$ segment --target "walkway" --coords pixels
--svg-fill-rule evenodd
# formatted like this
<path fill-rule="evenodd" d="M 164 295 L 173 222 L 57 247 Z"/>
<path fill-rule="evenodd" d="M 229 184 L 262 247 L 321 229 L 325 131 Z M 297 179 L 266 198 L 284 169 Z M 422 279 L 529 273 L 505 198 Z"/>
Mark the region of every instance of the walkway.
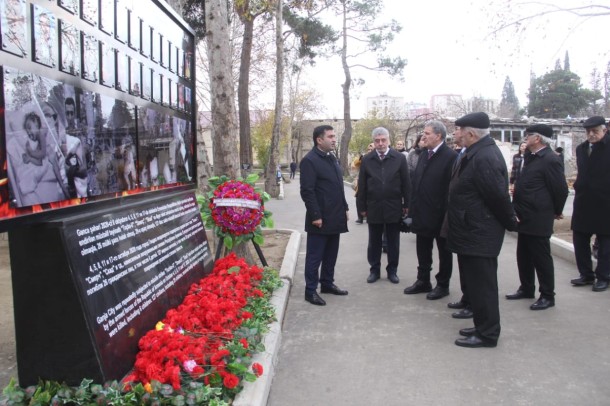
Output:
<path fill-rule="evenodd" d="M 368 266 L 366 260 L 367 226 L 354 224 L 355 205 L 351 188 L 345 187 L 351 210 L 350 232 L 342 236 L 335 279 L 338 286 L 350 290 L 347 297 L 324 295 L 328 306 L 318 307 L 305 302 L 303 272 L 306 237 L 302 239 L 294 281 L 283 326 L 282 344 L 267 406 L 414 405 L 610 405 L 610 354 L 607 350 L 610 337 L 610 292 L 595 293 L 589 288 L 574 288 L 568 281 L 578 274 L 573 264 L 556 258 L 556 307 L 540 312 L 529 311 L 530 300 L 510 302 L 504 299 L 504 294 L 511 293 L 519 286 L 515 260 L 516 238 L 507 237 L 499 260 L 499 283 L 502 332 L 497 349 L 467 349 L 453 345 L 460 328 L 473 326 L 471 320 L 454 320 L 445 304 L 460 298 L 456 264 L 450 296 L 436 301 L 426 300 L 425 295 L 405 296 L 402 290 L 416 279 L 415 237 L 411 234 L 401 234 L 400 284 L 394 285 L 384 278 L 373 284 L 367 284 Z M 285 186 L 285 199 L 268 202 L 267 208 L 273 211 L 277 228 L 303 230 L 304 206 L 299 195 L 299 179 Z"/>

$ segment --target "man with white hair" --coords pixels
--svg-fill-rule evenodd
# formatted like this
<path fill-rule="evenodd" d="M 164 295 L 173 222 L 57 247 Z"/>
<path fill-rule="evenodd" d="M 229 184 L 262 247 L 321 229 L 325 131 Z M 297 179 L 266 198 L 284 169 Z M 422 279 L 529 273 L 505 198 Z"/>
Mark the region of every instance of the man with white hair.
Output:
<path fill-rule="evenodd" d="M 505 295 L 508 300 L 534 298 L 536 276 L 538 277 L 540 298 L 530 306 L 530 310 L 543 310 L 555 305 L 554 278 L 554 266 L 550 246 L 550 238 L 553 232 L 554 220 L 563 218 L 562 211 L 568 195 L 568 189 L 560 157 L 549 147 L 552 143 L 553 129 L 546 124 L 537 124 L 527 128 L 525 141 L 527 150 L 524 155 L 524 163 L 522 171 L 515 183 L 513 203 L 518 219 L 517 265 L 519 272 L 520 286 L 514 294 Z"/>
<path fill-rule="evenodd" d="M 462 139 L 466 152 L 453 172 L 449 187 L 448 210 L 448 230 L 447 247 L 458 255 L 458 261 L 463 271 L 474 320 L 474 327 L 461 329 L 459 333 L 465 338 L 456 339 L 455 344 L 464 347 L 496 347 L 500 333 L 500 322 L 497 274 L 498 258 L 506 230 L 516 230 L 516 219 L 508 191 L 508 175 L 505 161 L 499 148 L 489 134 L 490 121 L 488 115 L 482 112 L 476 112 L 462 117 L 455 122 L 456 132 Z"/>

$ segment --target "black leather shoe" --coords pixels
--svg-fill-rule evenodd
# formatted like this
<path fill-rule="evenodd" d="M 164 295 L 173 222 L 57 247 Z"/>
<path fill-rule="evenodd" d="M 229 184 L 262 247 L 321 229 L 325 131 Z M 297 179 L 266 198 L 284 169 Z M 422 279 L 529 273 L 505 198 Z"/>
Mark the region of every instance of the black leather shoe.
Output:
<path fill-rule="evenodd" d="M 314 305 L 322 306 L 326 305 L 326 303 L 317 293 L 317 292 L 312 293 L 314 294 L 305 294 L 305 300 Z"/>
<path fill-rule="evenodd" d="M 455 344 L 459 346 L 471 348 L 489 347 L 492 348 L 497 346 L 497 342 L 494 342 L 483 340 L 475 335 L 473 335 L 455 340 Z"/>
<path fill-rule="evenodd" d="M 467 303 L 464 302 L 460 300 L 461 301 L 455 302 L 451 302 L 447 304 L 447 307 L 451 309 L 463 309 L 467 307 Z"/>
<path fill-rule="evenodd" d="M 573 279 L 571 280 L 571 284 L 573 284 L 575 286 L 582 286 L 594 284 L 595 280 L 591 278 L 588 278 L 581 276 L 579 278 Z"/>
<path fill-rule="evenodd" d="M 363 223 L 363 219 L 359 219 L 354 222 L 357 224 L 362 225 Z"/>
<path fill-rule="evenodd" d="M 600 280 L 598 279 L 594 284 L 592 288 L 593 291 L 598 292 L 604 291 L 608 289 L 609 283 L 608 281 Z"/>
<path fill-rule="evenodd" d="M 458 319 L 468 319 L 473 317 L 473 313 L 471 309 L 467 307 L 459 311 L 452 314 L 452 317 Z"/>
<path fill-rule="evenodd" d="M 391 283 L 396 284 L 400 283 L 399 282 L 399 279 L 397 275 L 395 274 L 388 274 L 388 279 Z"/>
<path fill-rule="evenodd" d="M 370 274 L 367 279 L 367 283 L 373 283 L 380 279 L 380 275 L 379 274 L 371 273 Z"/>
<path fill-rule="evenodd" d="M 448 288 L 444 288 L 437 285 L 433 290 L 426 295 L 427 300 L 436 300 L 449 295 L 449 290 Z"/>
<path fill-rule="evenodd" d="M 465 337 L 469 337 L 475 335 L 476 333 L 476 328 L 474 327 L 470 327 L 472 328 L 467 328 L 461 329 L 459 330 L 459 334 Z"/>
<path fill-rule="evenodd" d="M 516 290 L 518 291 L 513 294 L 509 294 L 505 295 L 506 299 L 509 300 L 527 299 L 531 299 L 535 297 L 534 294 L 528 295 L 530 294 L 527 294 L 521 290 Z"/>
<path fill-rule="evenodd" d="M 414 294 L 430 292 L 432 289 L 432 287 L 430 283 L 417 280 L 413 285 L 404 289 L 404 294 Z"/>
<path fill-rule="evenodd" d="M 530 306 L 531 311 L 532 310 L 542 310 L 546 309 L 555 305 L 555 303 L 554 299 L 550 299 L 542 297 L 540 297 L 537 301 Z"/>
<path fill-rule="evenodd" d="M 323 286 L 321 288 L 321 293 L 326 293 L 343 296 L 344 295 L 348 295 L 348 291 L 340 289 L 336 285 L 332 284 L 332 285 L 327 287 Z"/>

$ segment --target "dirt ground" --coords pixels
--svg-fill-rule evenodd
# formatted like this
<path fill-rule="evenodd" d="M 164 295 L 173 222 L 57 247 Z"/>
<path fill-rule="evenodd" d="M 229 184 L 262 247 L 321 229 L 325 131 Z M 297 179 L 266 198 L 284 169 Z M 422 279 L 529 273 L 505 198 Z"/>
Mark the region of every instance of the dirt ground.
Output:
<path fill-rule="evenodd" d="M 4 310 L 0 314 L 0 390 L 7 386 L 11 378 L 17 379 L 17 368 L 12 289 L 8 241 L 0 239 L 0 308 Z M 261 249 L 268 265 L 278 270 L 281 268 L 285 250 L 290 234 L 277 231 L 271 230 L 265 233 L 265 242 Z M 254 249 L 252 244 L 249 244 L 253 260 L 257 265 L 261 266 L 260 260 Z M 209 243 L 213 248 L 213 243 Z"/>

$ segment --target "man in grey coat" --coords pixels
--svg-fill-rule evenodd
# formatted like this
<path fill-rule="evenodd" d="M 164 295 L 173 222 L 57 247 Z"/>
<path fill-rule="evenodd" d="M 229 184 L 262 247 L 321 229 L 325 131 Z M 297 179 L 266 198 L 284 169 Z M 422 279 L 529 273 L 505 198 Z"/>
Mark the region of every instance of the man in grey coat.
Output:
<path fill-rule="evenodd" d="M 315 127 L 313 134 L 314 148 L 304 156 L 300 164 L 300 192 L 306 208 L 305 230 L 307 234 L 307 243 L 305 265 L 305 277 L 306 283 L 305 300 L 315 305 L 322 306 L 327 303 L 317 294 L 318 283 L 321 285 L 321 293 L 326 293 L 343 296 L 349 293 L 337 287 L 334 283 L 334 274 L 339 246 L 340 234 L 347 232 L 348 206 L 345 198 L 342 172 L 334 152 L 336 145 L 336 137 L 333 127 L 326 125 Z"/>

